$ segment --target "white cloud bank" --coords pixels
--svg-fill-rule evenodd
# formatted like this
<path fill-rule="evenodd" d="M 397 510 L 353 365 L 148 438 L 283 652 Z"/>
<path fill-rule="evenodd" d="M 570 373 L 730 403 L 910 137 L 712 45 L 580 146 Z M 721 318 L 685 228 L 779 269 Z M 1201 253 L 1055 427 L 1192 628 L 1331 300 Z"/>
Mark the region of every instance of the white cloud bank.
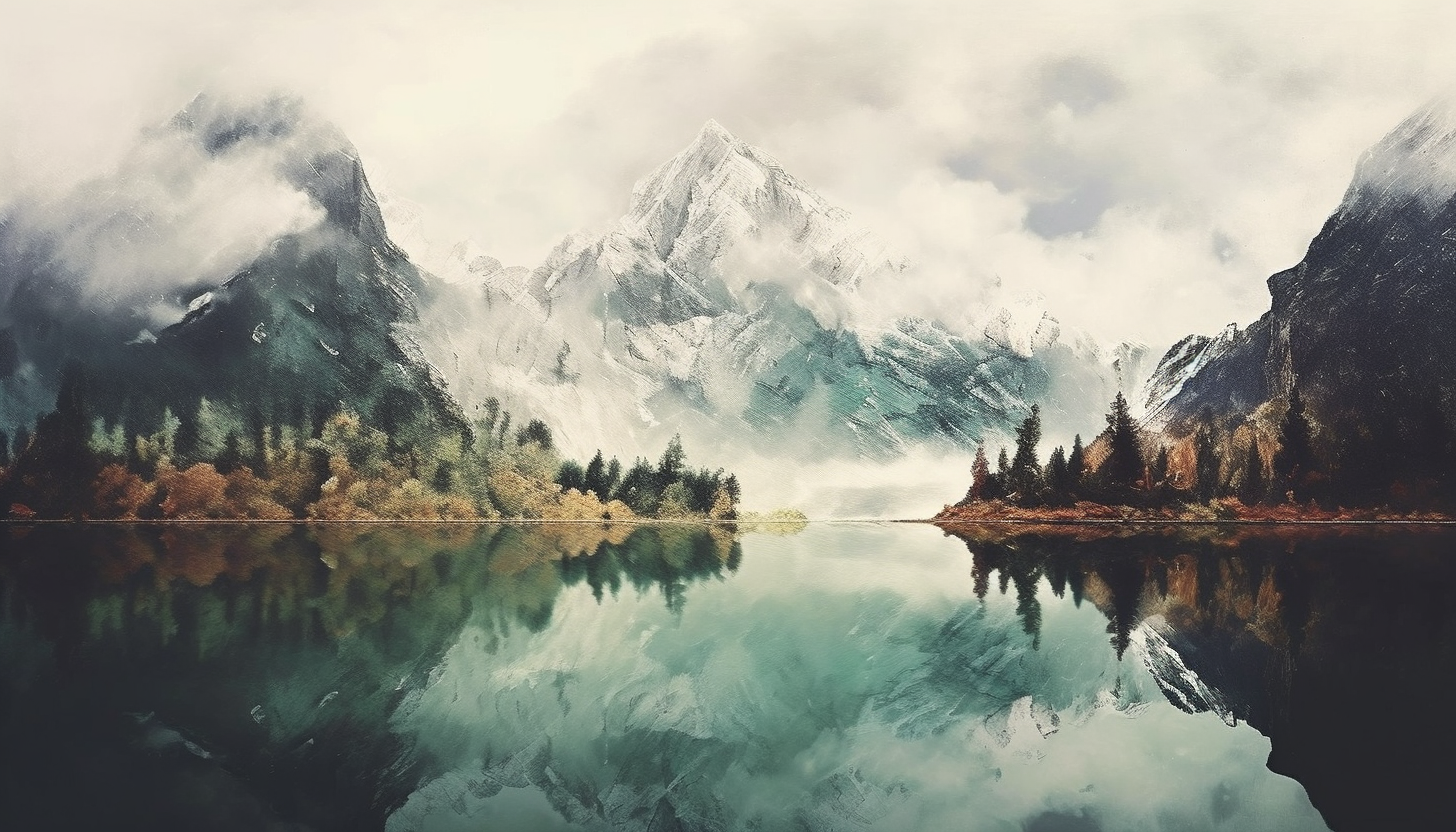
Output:
<path fill-rule="evenodd" d="M 911 2 L 441 2 L 414 4 L 232 0 L 197 3 L 145 1 L 118 6 L 71 2 L 10 4 L 0 47 L 0 200 L 74 182 L 117 164 L 142 127 L 164 119 L 202 89 L 283 88 L 300 92 L 330 114 L 359 147 L 377 185 L 420 206 L 429 235 L 445 244 L 470 236 L 505 263 L 534 264 L 569 230 L 606 227 L 625 210 L 632 182 L 682 147 L 710 116 L 769 153 L 920 263 L 906 300 L 947 314 L 975 304 L 993 282 L 1045 295 L 1056 314 L 1106 340 L 1140 339 L 1160 348 L 1183 334 L 1250 320 L 1266 307 L 1263 277 L 1294 262 L 1344 190 L 1358 154 L 1456 76 L 1456 11 L 1441 3 L 1233 3 Z"/>

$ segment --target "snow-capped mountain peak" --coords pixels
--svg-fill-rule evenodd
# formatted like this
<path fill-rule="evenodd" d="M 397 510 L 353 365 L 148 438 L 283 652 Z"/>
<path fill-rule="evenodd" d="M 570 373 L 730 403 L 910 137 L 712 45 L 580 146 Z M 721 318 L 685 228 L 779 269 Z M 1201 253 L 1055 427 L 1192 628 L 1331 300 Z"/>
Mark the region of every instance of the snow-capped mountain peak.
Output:
<path fill-rule="evenodd" d="M 774 157 L 734 136 L 719 123 L 710 119 L 684 150 L 635 185 L 630 209 L 619 225 L 618 235 L 627 238 L 607 247 L 625 253 L 647 250 L 670 274 L 699 275 L 715 270 L 729 249 L 746 244 L 776 249 L 819 277 L 839 286 L 853 286 L 875 270 L 903 268 L 905 263 L 878 241 L 851 224 L 849 213 L 831 205 L 801 181 L 788 174 Z M 632 268 L 629 258 L 619 258 L 614 271 Z"/>
<path fill-rule="evenodd" d="M 1342 204 L 1343 210 L 1349 210 L 1372 198 L 1381 202 L 1399 201 L 1406 196 L 1420 197 L 1431 208 L 1437 207 L 1456 195 L 1456 98 L 1436 99 L 1406 119 L 1361 157 L 1351 184 Z"/>
<path fill-rule="evenodd" d="M 1049 430 L 1071 434 L 1111 397 L 1118 378 L 1136 372 L 1135 349 L 1115 368 L 1098 348 L 1048 314 L 1040 297 L 1005 306 L 990 300 L 953 326 L 898 310 L 892 299 L 916 276 L 907 261 L 763 152 L 709 120 L 686 147 L 635 184 L 627 212 L 609 232 L 593 238 L 569 237 L 532 274 L 532 289 L 506 304 L 490 291 L 445 296 L 417 337 L 468 408 L 488 396 L 521 413 L 556 413 L 559 442 L 584 452 L 633 436 L 646 450 L 678 432 L 696 447 L 775 454 L 791 458 L 894 458 L 924 446 L 963 452 L 1005 435 L 1039 401 Z"/>
<path fill-rule="evenodd" d="M 1170 406 L 1180 395 L 1187 384 L 1212 363 L 1222 359 L 1238 341 L 1240 330 L 1236 323 L 1229 323 L 1216 336 L 1190 335 L 1173 345 L 1164 356 L 1143 389 L 1143 404 L 1146 423 L 1161 425 L 1165 419 Z"/>

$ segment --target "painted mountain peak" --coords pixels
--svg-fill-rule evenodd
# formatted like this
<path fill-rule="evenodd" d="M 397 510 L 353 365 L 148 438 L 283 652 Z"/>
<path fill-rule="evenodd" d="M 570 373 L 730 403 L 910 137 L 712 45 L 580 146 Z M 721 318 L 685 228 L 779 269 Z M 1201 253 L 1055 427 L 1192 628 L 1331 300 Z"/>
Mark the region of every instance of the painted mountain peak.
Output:
<path fill-rule="evenodd" d="M 1189 336 L 1166 353 L 1144 390 L 1149 426 L 1183 437 L 1210 423 L 1264 438 L 1264 447 L 1276 447 L 1278 425 L 1296 388 L 1308 413 L 1319 470 L 1316 480 L 1339 484 L 1328 497 L 1363 502 L 1390 500 L 1391 489 L 1406 495 L 1437 490 L 1453 458 L 1451 413 L 1456 402 L 1456 370 L 1448 359 L 1456 336 L 1456 111 L 1444 100 L 1414 113 L 1361 157 L 1342 201 L 1311 243 L 1301 263 L 1268 278 L 1271 310 L 1245 329 L 1231 326 L 1215 337 Z"/>
<path fill-rule="evenodd" d="M 889 459 L 924 446 L 970 450 L 986 438 L 1005 436 L 1034 402 L 1042 402 L 1053 422 L 1077 420 L 1116 391 L 1120 373 L 1135 374 L 1142 354 L 1134 345 L 1112 354 L 1059 324 L 1044 307 L 1025 302 L 986 307 L 974 331 L 959 331 L 925 317 L 887 315 L 865 292 L 915 280 L 915 265 L 787 171 L 774 158 L 709 120 L 686 148 L 635 184 L 625 215 L 601 236 L 571 235 L 537 269 L 502 269 L 492 260 L 472 259 L 489 270 L 471 289 L 452 289 L 426 312 L 416 336 L 467 408 L 493 396 L 523 409 L 564 414 L 563 439 L 582 448 L 601 444 L 602 435 L 632 437 L 650 446 L 665 432 L 682 432 L 704 446 L 803 459 Z"/>
<path fill-rule="evenodd" d="M 688 467 L 682 442 L 667 437 L 660 464 L 607 462 L 600 453 L 586 466 L 560 455 L 545 411 L 513 414 L 494 399 L 468 419 L 409 333 L 421 329 L 420 308 L 439 281 L 417 269 L 390 236 L 357 152 L 341 132 L 296 98 L 281 97 L 235 102 L 204 95 L 146 134 L 117 169 L 58 197 L 15 205 L 0 228 L 0 498 L 18 518 L 395 520 L 708 518 L 734 518 L 741 487 L 731 473 Z M 477 263 L 487 279 L 500 269 Z"/>
<path fill-rule="evenodd" d="M 7 217 L 0 238 L 4 253 L 0 290 L 3 336 L 9 358 L 0 370 L 5 428 L 13 432 L 51 409 L 67 366 L 84 376 L 94 406 L 109 419 L 159 424 L 165 410 L 184 413 L 204 397 L 213 405 L 260 411 L 263 418 L 293 416 L 343 404 L 365 412 L 388 411 L 441 423 L 459 422 L 457 410 L 441 392 L 412 344 L 395 332 L 395 325 L 413 319 L 422 276 L 390 241 L 357 153 L 337 129 L 315 118 L 298 99 L 274 98 L 238 105 L 203 95 L 144 138 L 116 171 L 49 202 L 22 204 Z"/>

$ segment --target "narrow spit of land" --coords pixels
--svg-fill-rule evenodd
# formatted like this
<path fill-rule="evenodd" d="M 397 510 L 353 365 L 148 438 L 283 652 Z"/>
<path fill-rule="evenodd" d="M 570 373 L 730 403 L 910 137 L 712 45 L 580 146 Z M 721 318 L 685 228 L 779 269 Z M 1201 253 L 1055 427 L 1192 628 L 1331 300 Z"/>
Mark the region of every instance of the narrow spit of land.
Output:
<path fill-rule="evenodd" d="M 1050 525 L 1109 524 L 1181 524 L 1200 525 L 1229 523 L 1271 525 L 1396 524 L 1454 524 L 1456 519 L 1448 514 L 1431 511 L 1398 512 L 1387 509 L 1322 508 L 1312 503 L 1304 505 L 1246 506 L 1236 500 L 1216 501 L 1211 504 L 1146 508 L 1080 502 L 1064 507 L 1023 507 L 997 500 L 948 506 L 927 521 L 940 525 L 957 523 L 978 524 L 996 523 Z"/>

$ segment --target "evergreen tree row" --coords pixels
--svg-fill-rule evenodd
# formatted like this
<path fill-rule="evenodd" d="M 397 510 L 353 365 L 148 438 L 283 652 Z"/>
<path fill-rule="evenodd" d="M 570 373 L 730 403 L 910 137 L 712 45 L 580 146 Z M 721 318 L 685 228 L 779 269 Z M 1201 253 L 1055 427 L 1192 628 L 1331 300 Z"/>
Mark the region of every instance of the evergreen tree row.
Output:
<path fill-rule="evenodd" d="M 1110 505 L 1153 507 L 1235 498 L 1247 506 L 1301 502 L 1330 492 L 1329 481 L 1314 452 L 1311 426 L 1298 387 L 1292 388 L 1274 442 L 1261 443 L 1257 430 L 1220 430 L 1210 412 L 1203 413 L 1191 436 L 1176 444 L 1160 436 L 1146 435 L 1137 424 L 1121 391 L 1115 396 L 1105 417 L 1106 426 L 1089 449 L 1078 434 L 1069 452 L 1060 445 L 1052 450 L 1045 465 L 1039 464 L 1038 447 L 1042 432 L 1039 406 L 1034 404 L 1016 431 L 1014 454 L 1001 449 L 993 472 L 983 446 L 978 447 L 972 469 L 972 484 L 960 504 L 998 500 L 1024 507 L 1067 507 L 1081 501 Z"/>

